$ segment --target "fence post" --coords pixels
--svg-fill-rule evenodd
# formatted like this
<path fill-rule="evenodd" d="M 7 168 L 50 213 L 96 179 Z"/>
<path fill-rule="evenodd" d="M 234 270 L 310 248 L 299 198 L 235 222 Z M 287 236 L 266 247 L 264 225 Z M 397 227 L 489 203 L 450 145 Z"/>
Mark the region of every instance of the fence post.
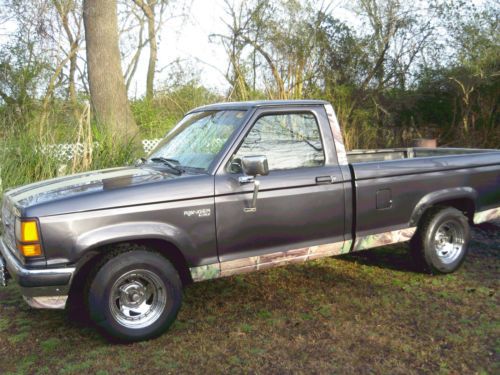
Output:
<path fill-rule="evenodd" d="M 432 148 L 436 148 L 437 146 L 437 139 L 428 139 L 421 138 L 417 139 L 414 139 L 412 142 L 412 147 L 417 147 Z"/>

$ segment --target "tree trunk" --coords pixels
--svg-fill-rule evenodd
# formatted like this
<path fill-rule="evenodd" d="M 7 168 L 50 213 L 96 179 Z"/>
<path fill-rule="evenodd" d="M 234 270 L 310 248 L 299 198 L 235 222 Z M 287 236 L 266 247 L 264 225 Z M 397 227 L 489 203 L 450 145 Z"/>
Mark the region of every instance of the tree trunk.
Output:
<path fill-rule="evenodd" d="M 247 37 L 243 35 L 240 37 L 247 43 L 253 46 L 255 50 L 257 50 L 264 58 L 268 64 L 276 83 L 277 87 L 277 99 L 288 99 L 289 93 L 285 90 L 285 86 L 282 78 L 277 68 L 272 59 L 271 55 L 264 50 L 260 45 L 254 42 Z"/>
<path fill-rule="evenodd" d="M 148 34 L 150 50 L 149 62 L 148 66 L 146 88 L 146 100 L 152 100 L 154 93 L 154 79 L 156 67 L 157 55 L 157 51 L 158 49 L 156 37 L 155 22 L 154 5 L 151 5 L 150 10 L 147 15 L 148 23 Z"/>
<path fill-rule="evenodd" d="M 69 82 L 68 87 L 68 98 L 71 102 L 73 113 L 75 117 L 75 121 L 79 116 L 77 96 L 75 81 L 75 75 L 77 67 L 77 59 L 78 43 L 72 43 L 70 53 L 70 65 L 68 77 Z"/>
<path fill-rule="evenodd" d="M 156 67 L 158 48 L 158 43 L 156 37 L 156 28 L 155 9 L 157 2 L 156 0 L 144 1 L 146 0 L 134 0 L 135 4 L 140 7 L 146 17 L 147 21 L 148 31 L 148 40 L 150 49 L 150 53 L 148 67 L 146 83 L 146 100 L 148 101 L 152 99 L 154 94 L 154 80 Z"/>
<path fill-rule="evenodd" d="M 89 86 L 92 104 L 98 122 L 105 127 L 109 136 L 120 144 L 124 144 L 133 140 L 138 134 L 138 128 L 133 117 L 128 101 L 121 64 L 118 41 L 117 8 L 116 0 L 84 0 L 84 21 L 88 70 Z"/>
<path fill-rule="evenodd" d="M 68 2 L 64 3 L 60 1 L 53 0 L 52 3 L 56 9 L 66 35 L 70 48 L 68 55 L 70 63 L 68 78 L 68 99 L 72 106 L 73 114 L 76 120 L 81 117 L 78 107 L 75 78 L 77 67 L 77 55 L 80 43 L 81 19 L 78 19 L 77 30 L 75 34 L 73 32 L 70 26 L 69 18 L 71 13 L 74 12 L 74 2 Z M 75 15 L 75 19 L 77 19 L 78 15 Z"/>
<path fill-rule="evenodd" d="M 70 52 L 71 56 L 70 61 L 70 66 L 68 76 L 68 98 L 73 105 L 74 106 L 78 105 L 77 104 L 77 96 L 75 82 L 75 76 L 77 64 L 77 56 L 76 52 L 78 47 L 77 47 L 73 49 L 73 45 L 71 50 Z"/>

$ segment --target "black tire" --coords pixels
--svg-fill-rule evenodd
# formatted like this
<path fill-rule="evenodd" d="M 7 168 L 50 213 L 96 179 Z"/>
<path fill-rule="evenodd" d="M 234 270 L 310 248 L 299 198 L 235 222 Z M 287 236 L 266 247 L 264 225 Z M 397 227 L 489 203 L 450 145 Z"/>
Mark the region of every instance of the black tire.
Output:
<path fill-rule="evenodd" d="M 433 207 L 426 212 L 420 222 L 417 231 L 410 242 L 410 245 L 414 259 L 421 270 L 427 272 L 434 274 L 444 274 L 451 273 L 457 270 L 464 261 L 469 248 L 470 236 L 470 228 L 467 219 L 463 213 L 455 208 L 447 207 Z"/>
<path fill-rule="evenodd" d="M 133 245 L 126 245 L 111 252 L 101 263 L 97 269 L 94 276 L 90 278 L 87 291 L 88 308 L 91 319 L 108 334 L 121 341 L 131 342 L 151 339 L 157 337 L 166 331 L 175 320 L 182 301 L 182 283 L 174 266 L 164 257 L 141 246 Z M 146 310 L 143 314 L 140 310 Z"/>

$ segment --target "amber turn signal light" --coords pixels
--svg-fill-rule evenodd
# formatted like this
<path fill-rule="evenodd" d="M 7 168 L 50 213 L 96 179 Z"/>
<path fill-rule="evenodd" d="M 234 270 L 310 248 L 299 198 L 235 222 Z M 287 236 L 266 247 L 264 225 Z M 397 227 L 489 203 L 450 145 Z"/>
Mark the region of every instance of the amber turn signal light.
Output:
<path fill-rule="evenodd" d="M 22 244 L 18 244 L 18 250 L 26 257 L 28 257 L 41 256 L 42 254 L 41 246 L 38 244 L 27 244 L 29 245 Z"/>
<path fill-rule="evenodd" d="M 40 242 L 41 237 L 40 235 L 38 223 L 36 220 L 30 219 L 22 220 L 24 219 L 19 219 L 16 223 L 16 231 L 17 247 L 20 253 L 25 257 L 36 257 L 42 255 L 42 248 Z"/>
<path fill-rule="evenodd" d="M 20 241 L 23 242 L 38 242 L 40 241 L 40 237 L 38 231 L 38 227 L 37 222 L 33 220 L 34 221 L 22 221 L 21 224 L 21 236 Z"/>

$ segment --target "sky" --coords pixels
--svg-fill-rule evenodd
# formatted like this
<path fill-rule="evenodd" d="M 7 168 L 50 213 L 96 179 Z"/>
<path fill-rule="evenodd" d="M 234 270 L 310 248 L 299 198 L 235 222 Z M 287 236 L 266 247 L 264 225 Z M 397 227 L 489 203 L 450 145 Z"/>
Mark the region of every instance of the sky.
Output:
<path fill-rule="evenodd" d="M 225 5 L 223 0 L 193 0 L 191 6 L 188 10 L 188 15 L 186 19 L 177 18 L 167 21 L 161 31 L 158 61 L 158 70 L 178 58 L 188 60 L 193 64 L 185 64 L 189 67 L 194 66 L 200 73 L 201 80 L 204 85 L 222 93 L 227 89 L 228 85 L 222 73 L 227 69 L 227 57 L 221 45 L 209 42 L 209 35 L 227 33 L 223 20 L 225 13 Z M 148 54 L 145 50 L 134 81 L 131 86 L 130 95 L 134 97 L 143 95 L 145 88 L 145 82 Z M 331 9 L 339 19 L 355 23 L 355 16 L 343 6 L 344 0 L 332 1 L 333 5 Z M 161 81 L 161 74 L 156 78 Z M 237 4 L 242 0 L 234 0 Z"/>
<path fill-rule="evenodd" d="M 159 44 L 157 68 L 160 70 L 177 59 L 189 61 L 193 63 L 186 66 L 196 66 L 201 72 L 202 83 L 214 88 L 225 86 L 225 79 L 215 68 L 209 67 L 212 65 L 224 71 L 226 57 L 223 49 L 215 43 L 209 43 L 209 34 L 214 33 L 223 33 L 225 29 L 221 17 L 224 11 L 222 0 L 193 0 L 186 17 L 178 17 L 167 20 L 162 29 Z M 146 49 L 142 56 L 141 62 L 131 88 L 131 94 L 141 96 L 144 92 L 147 67 L 148 52 Z M 162 78 L 161 73 L 157 80 Z"/>

